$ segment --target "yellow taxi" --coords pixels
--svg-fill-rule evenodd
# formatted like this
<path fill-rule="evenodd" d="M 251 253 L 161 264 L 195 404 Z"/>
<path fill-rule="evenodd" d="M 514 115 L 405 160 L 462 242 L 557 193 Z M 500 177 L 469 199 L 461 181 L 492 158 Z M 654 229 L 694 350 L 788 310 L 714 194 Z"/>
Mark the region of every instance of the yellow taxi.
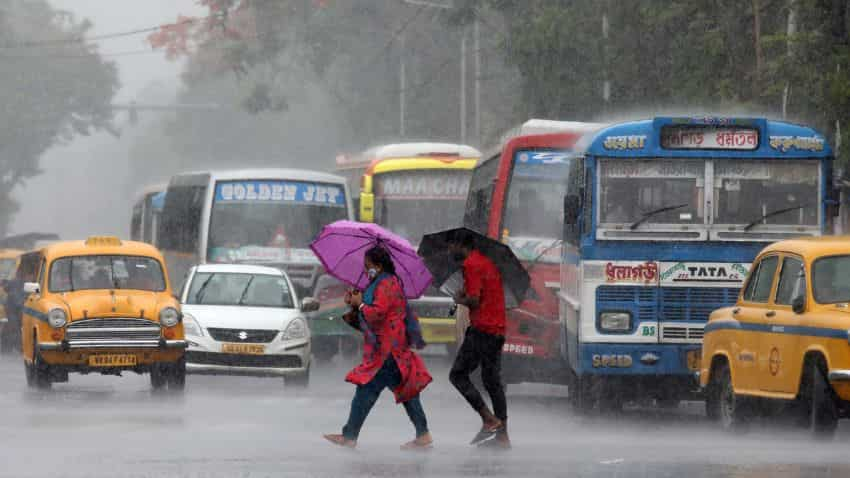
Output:
<path fill-rule="evenodd" d="M 52 383 L 67 381 L 69 372 L 119 375 L 123 372 L 149 373 L 153 390 L 166 388 L 181 391 L 185 385 L 185 339 L 179 302 L 172 294 L 163 258 L 157 249 L 148 244 L 123 241 L 113 237 L 92 237 L 85 241 L 60 242 L 24 256 L 21 266 L 33 264 L 36 274 L 21 274 L 33 282 L 24 283 L 24 291 L 29 294 L 24 304 L 22 318 L 22 348 L 28 386 L 47 389 Z"/>
<path fill-rule="evenodd" d="M 850 284 L 850 237 L 833 236 L 782 241 L 766 247 L 756 259 L 736 305 L 713 312 L 705 329 L 700 376 L 701 385 L 705 387 L 707 414 L 728 429 L 740 429 L 755 413 L 787 409 L 817 436 L 834 435 L 838 419 L 850 415 Z"/>
<path fill-rule="evenodd" d="M 20 347 L 20 335 L 18 332 L 20 324 L 15 317 L 10 318 L 7 313 L 6 307 L 7 295 L 7 285 L 14 279 L 20 256 L 24 253 L 24 251 L 15 249 L 0 249 L 0 352 L 6 352 Z"/>

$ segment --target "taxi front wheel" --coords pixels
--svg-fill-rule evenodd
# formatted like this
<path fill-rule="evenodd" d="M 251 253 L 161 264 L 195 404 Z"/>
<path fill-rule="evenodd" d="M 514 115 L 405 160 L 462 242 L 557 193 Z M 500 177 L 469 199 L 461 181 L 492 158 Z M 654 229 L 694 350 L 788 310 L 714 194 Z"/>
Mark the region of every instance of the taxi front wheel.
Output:
<path fill-rule="evenodd" d="M 807 411 L 807 424 L 809 429 L 816 438 L 825 439 L 830 439 L 834 437 L 838 422 L 838 414 L 836 398 L 826 378 L 826 369 L 821 360 L 811 360 L 808 365 L 802 381 L 800 395 L 804 405 L 803 409 Z"/>
<path fill-rule="evenodd" d="M 49 389 L 51 385 L 48 368 L 41 358 L 40 354 L 34 350 L 31 364 L 24 362 L 27 385 L 31 388 L 38 389 Z"/>
<path fill-rule="evenodd" d="M 717 419 L 724 430 L 736 432 L 741 432 L 745 431 L 752 415 L 751 404 L 747 398 L 735 393 L 728 364 L 724 363 L 719 365 L 712 375 L 706 405 L 709 418 Z"/>

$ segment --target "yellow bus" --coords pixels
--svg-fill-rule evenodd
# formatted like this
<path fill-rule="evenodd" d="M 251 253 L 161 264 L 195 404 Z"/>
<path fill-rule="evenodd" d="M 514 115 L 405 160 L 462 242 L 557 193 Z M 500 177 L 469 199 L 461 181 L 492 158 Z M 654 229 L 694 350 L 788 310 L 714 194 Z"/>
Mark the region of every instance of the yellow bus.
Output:
<path fill-rule="evenodd" d="M 465 145 L 438 143 L 403 143 L 378 146 L 353 157 L 341 156 L 337 158 L 337 173 L 346 178 L 362 222 L 374 222 L 409 240 L 414 245 L 419 243 L 423 234 L 461 226 L 471 173 L 481 155 L 475 148 Z M 422 324 L 425 338 L 429 344 L 444 344 L 451 350 L 455 343 L 455 319 L 451 316 L 452 300 L 432 288 L 423 298 L 410 302 Z"/>

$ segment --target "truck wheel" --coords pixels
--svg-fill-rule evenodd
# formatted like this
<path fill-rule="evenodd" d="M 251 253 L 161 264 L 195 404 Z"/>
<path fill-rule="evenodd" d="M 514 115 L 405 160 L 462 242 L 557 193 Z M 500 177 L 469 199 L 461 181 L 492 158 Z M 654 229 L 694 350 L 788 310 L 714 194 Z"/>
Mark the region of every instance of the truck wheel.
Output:
<path fill-rule="evenodd" d="M 728 431 L 742 432 L 745 431 L 751 417 L 751 413 L 749 401 L 744 397 L 735 393 L 731 379 L 731 374 L 728 364 L 724 363 L 718 367 L 716 376 L 719 383 L 719 416 L 721 428 Z"/>
<path fill-rule="evenodd" d="M 719 367 L 712 367 L 711 372 L 710 379 L 705 392 L 705 407 L 707 418 L 711 421 L 716 422 L 720 420 L 720 408 L 721 406 L 720 399 L 722 387 L 719 377 Z"/>
<path fill-rule="evenodd" d="M 568 393 L 569 399 L 574 410 L 578 413 L 585 414 L 593 410 L 597 401 L 593 393 L 592 381 L 587 378 L 579 377 L 574 375 L 568 387 Z"/>
<path fill-rule="evenodd" d="M 289 376 L 284 379 L 284 384 L 286 388 L 303 389 L 308 388 L 310 380 L 310 368 L 308 367 L 306 371 L 295 375 Z"/>
<path fill-rule="evenodd" d="M 163 364 L 158 363 L 154 363 L 151 367 L 150 374 L 150 381 L 152 390 L 157 391 L 161 390 L 167 386 L 167 379 L 165 367 Z"/>
<path fill-rule="evenodd" d="M 166 371 L 166 380 L 168 388 L 171 391 L 181 392 L 185 389 L 186 379 L 186 365 L 185 358 L 181 358 L 176 362 L 167 366 Z"/>
<path fill-rule="evenodd" d="M 838 422 L 838 413 L 836 401 L 834 394 L 826 378 L 826 369 L 821 360 L 813 360 L 808 367 L 806 385 L 811 388 L 808 394 L 809 429 L 816 438 L 828 440 L 834 438 Z"/>

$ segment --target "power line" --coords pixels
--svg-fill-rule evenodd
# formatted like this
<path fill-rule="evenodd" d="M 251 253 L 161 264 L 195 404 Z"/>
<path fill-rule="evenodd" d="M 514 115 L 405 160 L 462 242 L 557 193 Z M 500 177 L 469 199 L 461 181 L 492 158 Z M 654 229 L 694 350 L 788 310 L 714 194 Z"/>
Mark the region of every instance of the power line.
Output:
<path fill-rule="evenodd" d="M 85 44 L 103 40 L 117 38 L 158 31 L 164 28 L 195 23 L 201 20 L 200 18 L 191 18 L 179 22 L 120 32 L 116 32 L 88 37 L 81 37 L 58 40 L 48 40 L 34 41 L 0 44 L 0 49 L 8 49 L 31 48 L 66 45 L 79 44 Z"/>

